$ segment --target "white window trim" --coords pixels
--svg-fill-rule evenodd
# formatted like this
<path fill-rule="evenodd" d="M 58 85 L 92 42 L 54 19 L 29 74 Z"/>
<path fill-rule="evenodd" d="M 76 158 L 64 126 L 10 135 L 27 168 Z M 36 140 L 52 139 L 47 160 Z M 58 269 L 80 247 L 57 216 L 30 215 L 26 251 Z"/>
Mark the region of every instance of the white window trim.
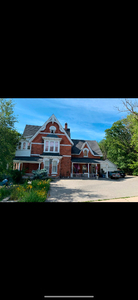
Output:
<path fill-rule="evenodd" d="M 21 143 L 21 148 L 19 149 L 19 144 L 17 145 L 17 149 L 16 150 L 21 150 L 19 151 L 24 150 L 22 151 L 26 150 L 30 150 L 31 148 L 31 142 L 30 144 L 29 140 L 22 140 L 18 142 Z M 28 149 L 28 142 L 30 145 L 30 149 Z M 25 147 L 23 150 L 23 145 L 25 142 Z"/>
<path fill-rule="evenodd" d="M 44 169 L 45 167 L 45 162 L 48 161 L 48 175 L 49 173 L 49 168 L 50 164 L 49 163 L 49 159 L 46 158 L 44 161 Z"/>
<path fill-rule="evenodd" d="M 58 167 L 59 159 L 53 159 L 52 162 L 52 174 L 57 174 L 58 172 L 57 173 Z M 57 162 L 56 171 L 57 172 L 53 172 L 53 162 L 57 161 L 55 162 Z"/>
<path fill-rule="evenodd" d="M 44 138 L 44 153 L 50 152 L 53 153 L 59 153 L 60 151 L 60 141 L 56 139 L 49 139 L 51 140 Z M 50 151 L 50 142 L 54 142 L 54 151 Z M 58 144 L 58 151 L 55 151 L 55 145 L 56 141 Z M 46 146 L 46 142 L 48 142 L 48 151 L 45 150 Z"/>

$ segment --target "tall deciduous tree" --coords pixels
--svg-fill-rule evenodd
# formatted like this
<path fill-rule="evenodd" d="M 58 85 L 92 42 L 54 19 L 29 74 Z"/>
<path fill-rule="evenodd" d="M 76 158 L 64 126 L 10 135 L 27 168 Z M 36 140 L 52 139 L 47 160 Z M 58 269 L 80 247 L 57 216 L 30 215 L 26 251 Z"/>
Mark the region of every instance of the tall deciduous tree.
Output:
<path fill-rule="evenodd" d="M 108 151 L 107 143 L 106 139 L 102 139 L 98 144 L 103 154 L 103 159 L 107 159 L 107 155 Z"/>
<path fill-rule="evenodd" d="M 10 165 L 12 164 L 12 161 L 15 154 L 17 143 L 18 145 L 19 140 L 21 135 L 17 131 L 15 128 L 15 123 L 18 122 L 14 114 L 13 108 L 14 106 L 12 100 L 10 100 L 0 99 L 0 173 L 5 172 L 6 168 L 7 168 L 7 164 Z"/>
<path fill-rule="evenodd" d="M 114 123 L 110 129 L 105 130 L 106 138 L 106 140 L 107 158 L 117 165 L 119 168 L 130 174 L 132 173 L 132 167 L 131 169 L 132 164 L 136 162 L 137 160 L 137 152 L 131 141 L 132 135 L 130 128 L 125 125 L 124 120 L 122 120 Z"/>

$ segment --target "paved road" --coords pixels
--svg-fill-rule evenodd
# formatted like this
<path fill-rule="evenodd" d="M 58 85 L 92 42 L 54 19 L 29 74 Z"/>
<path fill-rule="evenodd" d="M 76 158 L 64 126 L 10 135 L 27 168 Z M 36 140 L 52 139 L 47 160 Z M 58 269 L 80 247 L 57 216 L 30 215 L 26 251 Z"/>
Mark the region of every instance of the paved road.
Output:
<path fill-rule="evenodd" d="M 100 178 L 99 180 L 93 179 L 58 179 L 51 182 L 50 194 L 46 202 L 80 202 L 97 200 L 102 199 L 110 199 L 124 197 L 129 197 L 138 196 L 138 176 L 127 176 L 123 178 L 115 180 L 113 179 Z M 118 200 L 122 202 L 126 201 L 130 201 L 130 198 Z M 136 202 L 137 198 L 134 198 Z M 117 200 L 113 200 L 116 201 L 117 203 Z"/>

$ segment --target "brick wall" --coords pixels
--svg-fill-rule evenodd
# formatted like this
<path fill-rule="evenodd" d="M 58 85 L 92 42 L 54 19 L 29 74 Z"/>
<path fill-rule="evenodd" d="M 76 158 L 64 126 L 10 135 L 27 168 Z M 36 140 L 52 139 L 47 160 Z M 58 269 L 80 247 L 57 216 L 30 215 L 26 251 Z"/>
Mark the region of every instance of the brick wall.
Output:
<path fill-rule="evenodd" d="M 63 157 L 61 161 L 61 170 L 60 171 L 61 177 L 66 177 L 71 176 L 71 158 L 69 157 Z"/>

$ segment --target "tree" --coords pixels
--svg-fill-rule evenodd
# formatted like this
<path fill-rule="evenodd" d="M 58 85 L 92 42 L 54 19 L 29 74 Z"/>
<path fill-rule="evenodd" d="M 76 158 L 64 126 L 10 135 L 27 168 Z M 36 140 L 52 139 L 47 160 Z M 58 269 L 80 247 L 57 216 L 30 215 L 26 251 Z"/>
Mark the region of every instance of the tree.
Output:
<path fill-rule="evenodd" d="M 15 123 L 18 122 L 15 116 L 14 115 L 13 107 L 14 107 L 12 100 L 10 100 L 0 99 L 0 173 L 5 172 L 7 167 L 7 163 L 10 167 L 12 165 L 12 161 L 15 154 L 16 148 L 19 141 L 21 135 L 17 131 L 14 126 L 15 126 Z"/>
<path fill-rule="evenodd" d="M 119 107 L 114 107 L 120 112 L 128 112 L 128 113 L 133 115 L 134 119 L 136 119 L 138 122 L 138 112 L 136 111 L 138 107 L 138 103 L 137 100 L 131 101 L 133 100 L 125 99 L 121 101 L 123 102 L 122 103 L 124 107 L 124 109 L 120 109 Z"/>
<path fill-rule="evenodd" d="M 127 127 L 125 123 L 125 118 L 124 120 L 118 121 L 114 123 L 113 124 L 111 128 L 105 130 L 106 138 L 106 142 L 107 156 L 113 163 L 117 164 L 119 168 L 130 174 L 134 171 L 133 170 L 132 166 L 137 160 L 137 151 L 136 151 L 131 139 L 132 139 L 132 133 L 129 127 Z"/>
<path fill-rule="evenodd" d="M 103 159 L 107 159 L 107 152 L 108 152 L 106 139 L 102 139 L 98 144 L 103 154 Z"/>

